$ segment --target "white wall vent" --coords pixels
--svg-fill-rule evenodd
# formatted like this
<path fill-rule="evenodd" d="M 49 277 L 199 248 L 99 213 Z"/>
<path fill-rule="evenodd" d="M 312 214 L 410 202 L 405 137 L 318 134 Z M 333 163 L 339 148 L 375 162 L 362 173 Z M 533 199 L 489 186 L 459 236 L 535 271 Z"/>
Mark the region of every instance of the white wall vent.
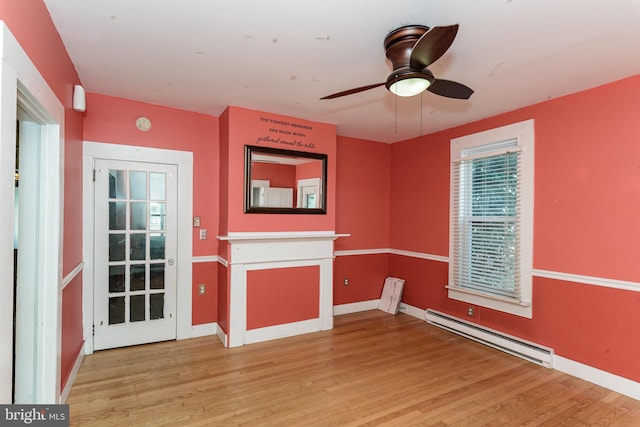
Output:
<path fill-rule="evenodd" d="M 552 368 L 553 354 L 553 349 L 512 336 L 453 316 L 430 309 L 426 309 L 426 320 L 428 323 L 465 337 L 513 355 L 548 368 Z"/>

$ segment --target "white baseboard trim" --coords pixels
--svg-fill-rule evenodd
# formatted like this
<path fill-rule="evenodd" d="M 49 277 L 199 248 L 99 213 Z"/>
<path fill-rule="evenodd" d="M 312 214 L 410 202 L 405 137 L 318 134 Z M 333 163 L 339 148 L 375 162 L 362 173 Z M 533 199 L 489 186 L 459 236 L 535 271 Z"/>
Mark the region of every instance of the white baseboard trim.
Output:
<path fill-rule="evenodd" d="M 415 307 L 401 302 L 399 308 L 399 312 L 405 313 L 413 317 L 417 318 L 421 320 L 425 320 L 426 318 L 426 310 Z"/>
<path fill-rule="evenodd" d="M 379 298 L 374 300 L 371 300 L 334 306 L 333 310 L 334 316 L 342 315 L 365 311 L 374 310 L 378 308 L 379 302 Z M 426 314 L 426 310 L 421 309 L 404 303 L 401 303 L 398 311 L 422 320 L 425 320 Z"/>
<path fill-rule="evenodd" d="M 317 332 L 321 330 L 321 322 L 319 318 L 307 320 L 260 328 L 245 331 L 244 344 L 248 344 L 287 337 L 309 333 L 313 332 Z"/>
<path fill-rule="evenodd" d="M 79 353 L 75 361 L 66 383 L 60 394 L 60 403 L 66 403 L 74 382 L 76 378 L 82 363 L 84 356 L 84 344 L 81 348 Z"/>
<path fill-rule="evenodd" d="M 225 348 L 228 347 L 228 336 L 218 325 L 216 334 L 221 342 Z"/>
<path fill-rule="evenodd" d="M 640 401 L 640 383 L 628 379 L 581 363 L 554 354 L 553 363 L 553 368 L 562 372 L 603 387 L 608 389 L 635 399 Z"/>
<path fill-rule="evenodd" d="M 337 305 L 333 306 L 333 312 L 334 316 L 347 314 L 370 310 L 377 309 L 380 300 L 378 298 L 374 300 L 364 301 L 360 302 Z"/>
<path fill-rule="evenodd" d="M 196 325 L 192 325 L 190 338 L 194 338 L 206 336 L 216 335 L 218 331 L 217 322 L 204 324 Z"/>

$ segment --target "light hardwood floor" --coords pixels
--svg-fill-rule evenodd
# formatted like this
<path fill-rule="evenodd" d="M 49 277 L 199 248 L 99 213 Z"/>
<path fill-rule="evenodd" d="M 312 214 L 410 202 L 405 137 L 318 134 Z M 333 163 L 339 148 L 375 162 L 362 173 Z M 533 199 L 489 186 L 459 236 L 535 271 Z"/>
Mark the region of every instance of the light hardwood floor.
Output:
<path fill-rule="evenodd" d="M 361 425 L 390 426 L 502 426 L 567 425 L 590 426 L 640 426 L 640 402 L 562 373 L 535 365 L 431 326 L 422 321 L 404 314 L 394 316 L 376 310 L 336 317 L 334 330 L 228 349 L 224 349 L 216 336 L 97 352 L 85 358 L 68 399 L 72 426 L 357 426 Z"/>

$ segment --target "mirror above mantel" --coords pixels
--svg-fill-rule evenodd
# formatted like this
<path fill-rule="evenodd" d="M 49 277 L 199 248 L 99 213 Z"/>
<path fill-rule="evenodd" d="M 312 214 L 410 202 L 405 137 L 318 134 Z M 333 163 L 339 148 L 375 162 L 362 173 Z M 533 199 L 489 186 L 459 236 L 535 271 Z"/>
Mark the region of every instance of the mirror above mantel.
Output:
<path fill-rule="evenodd" d="M 245 145 L 245 213 L 288 214 L 326 214 L 326 191 L 327 155 L 325 154 L 258 146 Z"/>

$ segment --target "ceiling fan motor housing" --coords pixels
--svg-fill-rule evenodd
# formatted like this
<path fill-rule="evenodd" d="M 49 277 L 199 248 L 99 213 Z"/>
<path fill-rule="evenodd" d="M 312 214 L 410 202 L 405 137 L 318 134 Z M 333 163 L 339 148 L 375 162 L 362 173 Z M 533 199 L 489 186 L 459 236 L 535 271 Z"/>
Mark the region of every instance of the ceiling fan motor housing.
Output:
<path fill-rule="evenodd" d="M 384 39 L 384 46 L 387 58 L 391 61 L 394 71 L 403 68 L 410 66 L 410 59 L 412 51 L 416 43 L 429 29 L 429 27 L 420 25 L 409 25 L 401 27 L 390 32 Z"/>
<path fill-rule="evenodd" d="M 426 68 L 422 69 L 415 69 L 410 66 L 410 59 L 413 49 L 417 42 L 429 29 L 429 27 L 420 25 L 410 25 L 401 27 L 390 32 L 384 39 L 384 46 L 387 57 L 393 65 L 393 71 L 388 77 L 385 84 L 386 88 L 396 93 L 392 88 L 393 85 L 403 80 L 410 79 L 423 79 L 429 82 L 427 86 L 431 84 L 435 78 L 431 72 Z"/>

